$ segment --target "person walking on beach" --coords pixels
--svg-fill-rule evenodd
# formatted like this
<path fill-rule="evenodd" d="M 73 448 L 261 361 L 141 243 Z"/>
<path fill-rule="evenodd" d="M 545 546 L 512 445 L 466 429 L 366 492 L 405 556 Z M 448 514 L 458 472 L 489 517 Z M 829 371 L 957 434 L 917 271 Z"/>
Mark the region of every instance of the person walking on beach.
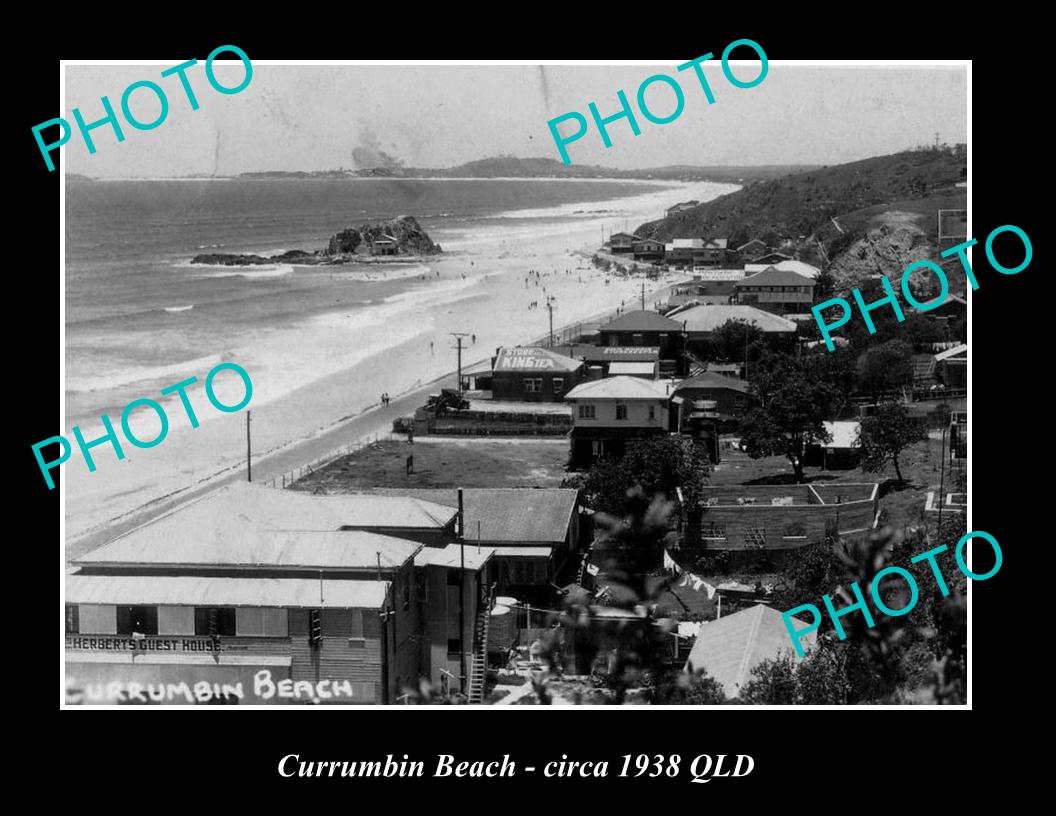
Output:
<path fill-rule="evenodd" d="M 476 337 L 475 334 L 472 334 L 471 336 L 471 340 L 474 345 L 476 341 Z"/>
<path fill-rule="evenodd" d="M 434 341 L 430 341 L 430 347 L 431 355 L 434 351 Z"/>

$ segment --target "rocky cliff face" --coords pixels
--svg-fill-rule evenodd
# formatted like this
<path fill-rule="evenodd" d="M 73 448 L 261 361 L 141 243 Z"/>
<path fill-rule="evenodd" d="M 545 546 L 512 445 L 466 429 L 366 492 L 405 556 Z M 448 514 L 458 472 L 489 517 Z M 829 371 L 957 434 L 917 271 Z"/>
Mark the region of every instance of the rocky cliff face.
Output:
<path fill-rule="evenodd" d="M 934 257 L 935 248 L 921 228 L 907 218 L 895 223 L 886 223 L 875 229 L 870 230 L 862 237 L 833 259 L 829 270 L 837 289 L 851 289 L 876 273 L 884 275 L 897 285 L 906 266 L 915 261 Z M 914 274 L 915 278 L 927 278 L 926 273 Z"/>
<path fill-rule="evenodd" d="M 343 230 L 332 237 L 325 252 L 330 255 L 352 254 L 361 244 L 368 245 L 372 241 L 385 235 L 396 238 L 399 254 L 417 254 L 422 255 L 435 254 L 442 251 L 439 245 L 434 243 L 413 216 L 400 216 L 392 220 L 381 224 L 367 224 L 360 227 Z"/>

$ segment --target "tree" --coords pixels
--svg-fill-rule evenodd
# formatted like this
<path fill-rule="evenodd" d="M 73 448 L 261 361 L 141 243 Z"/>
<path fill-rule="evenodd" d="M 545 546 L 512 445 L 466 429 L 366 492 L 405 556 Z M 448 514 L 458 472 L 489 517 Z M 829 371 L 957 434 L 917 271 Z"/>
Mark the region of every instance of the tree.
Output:
<path fill-rule="evenodd" d="M 785 455 L 792 465 L 796 481 L 804 482 L 803 459 L 808 444 L 829 441 L 830 437 L 823 424 L 831 413 L 835 394 L 829 384 L 813 378 L 803 362 L 787 354 L 769 353 L 762 358 L 751 380 L 750 393 L 755 399 L 755 405 L 740 423 L 741 437 L 749 455 L 754 458 L 776 455 Z"/>
<path fill-rule="evenodd" d="M 639 485 L 649 499 L 659 495 L 674 497 L 676 488 L 680 488 L 688 506 L 696 506 L 701 500 L 710 470 L 710 461 L 705 447 L 688 438 L 672 435 L 665 435 L 646 439 L 631 441 L 621 459 L 604 458 L 593 466 L 587 475 L 582 487 L 585 504 L 596 510 L 619 516 L 627 512 L 628 490 Z"/>
<path fill-rule="evenodd" d="M 763 333 L 756 325 L 742 320 L 730 319 L 712 333 L 709 338 L 709 354 L 715 360 L 731 362 L 742 362 L 749 358 L 753 360 L 759 356 L 763 347 L 760 342 L 763 338 Z"/>
<path fill-rule="evenodd" d="M 891 340 L 874 346 L 866 350 L 858 359 L 857 364 L 859 389 L 869 394 L 876 403 L 884 393 L 897 390 L 904 386 L 913 386 L 912 346 L 901 340 Z"/>
<path fill-rule="evenodd" d="M 862 419 L 859 439 L 862 453 L 862 469 L 868 472 L 880 472 L 889 458 L 892 462 L 899 482 L 904 482 L 899 463 L 899 456 L 906 447 L 926 439 L 926 432 L 922 424 L 911 416 L 903 403 L 886 403 L 879 406 L 875 414 Z"/>
<path fill-rule="evenodd" d="M 830 353 L 822 345 L 805 354 L 803 361 L 809 376 L 827 384 L 832 388 L 833 403 L 831 417 L 839 418 L 845 415 L 851 405 L 857 377 L 856 367 L 857 355 L 852 347 L 839 345 Z"/>

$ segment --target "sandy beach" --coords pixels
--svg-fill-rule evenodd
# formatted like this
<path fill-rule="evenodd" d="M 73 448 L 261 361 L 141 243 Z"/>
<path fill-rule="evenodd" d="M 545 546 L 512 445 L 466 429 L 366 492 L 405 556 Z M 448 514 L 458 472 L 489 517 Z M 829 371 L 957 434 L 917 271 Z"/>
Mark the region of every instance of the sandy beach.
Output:
<path fill-rule="evenodd" d="M 654 193 L 581 206 L 507 213 L 525 220 L 462 234 L 434 235 L 446 251 L 412 272 L 398 265 L 349 273 L 350 283 L 369 273 L 372 280 L 419 276 L 413 286 L 357 312 L 335 311 L 305 320 L 293 340 L 288 332 L 236 338 L 220 357 L 242 364 L 253 378 L 252 427 L 254 481 L 265 481 L 373 433 L 389 430 L 393 413 L 409 414 L 424 387 L 456 369 L 454 332 L 465 332 L 462 363 L 466 367 L 491 356 L 499 346 L 526 343 L 545 336 L 548 330 L 547 296 L 555 298 L 554 330 L 619 308 L 638 309 L 644 280 L 648 308 L 653 293 L 683 278 L 672 274 L 658 281 L 610 276 L 591 266 L 589 259 L 600 243 L 602 227 L 608 232 L 658 217 L 666 206 L 686 198 L 709 199 L 735 188 L 728 184 L 658 184 Z M 158 512 L 161 497 L 180 498 L 243 473 L 246 454 L 246 414 L 220 414 L 208 404 L 201 382 L 214 361 L 203 361 L 198 383 L 187 392 L 202 425 L 192 430 L 178 401 L 160 399 L 170 418 L 170 431 L 161 445 L 144 451 L 125 444 L 126 459 L 118 462 L 109 446 L 93 448 L 98 469 L 91 474 L 77 452 L 62 469 L 67 542 L 98 537 L 116 529 L 111 525 L 149 503 Z M 242 390 L 236 376 L 217 378 L 219 397 L 230 403 L 238 402 Z M 138 418 L 131 425 L 144 439 L 156 436 L 157 425 Z M 394 399 L 388 411 L 377 410 L 383 391 Z M 82 428 L 88 440 L 102 434 L 101 426 Z"/>

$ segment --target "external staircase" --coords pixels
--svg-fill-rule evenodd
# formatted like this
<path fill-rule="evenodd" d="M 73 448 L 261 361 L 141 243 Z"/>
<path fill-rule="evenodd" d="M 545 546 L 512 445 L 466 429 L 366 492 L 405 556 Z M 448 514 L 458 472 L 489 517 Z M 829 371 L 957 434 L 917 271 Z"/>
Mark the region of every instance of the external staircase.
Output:
<path fill-rule="evenodd" d="M 478 614 L 475 622 L 472 659 L 469 675 L 468 703 L 473 704 L 483 704 L 487 673 L 487 648 L 491 613 L 494 600 L 494 593 L 495 585 L 486 588 L 478 608 Z"/>

